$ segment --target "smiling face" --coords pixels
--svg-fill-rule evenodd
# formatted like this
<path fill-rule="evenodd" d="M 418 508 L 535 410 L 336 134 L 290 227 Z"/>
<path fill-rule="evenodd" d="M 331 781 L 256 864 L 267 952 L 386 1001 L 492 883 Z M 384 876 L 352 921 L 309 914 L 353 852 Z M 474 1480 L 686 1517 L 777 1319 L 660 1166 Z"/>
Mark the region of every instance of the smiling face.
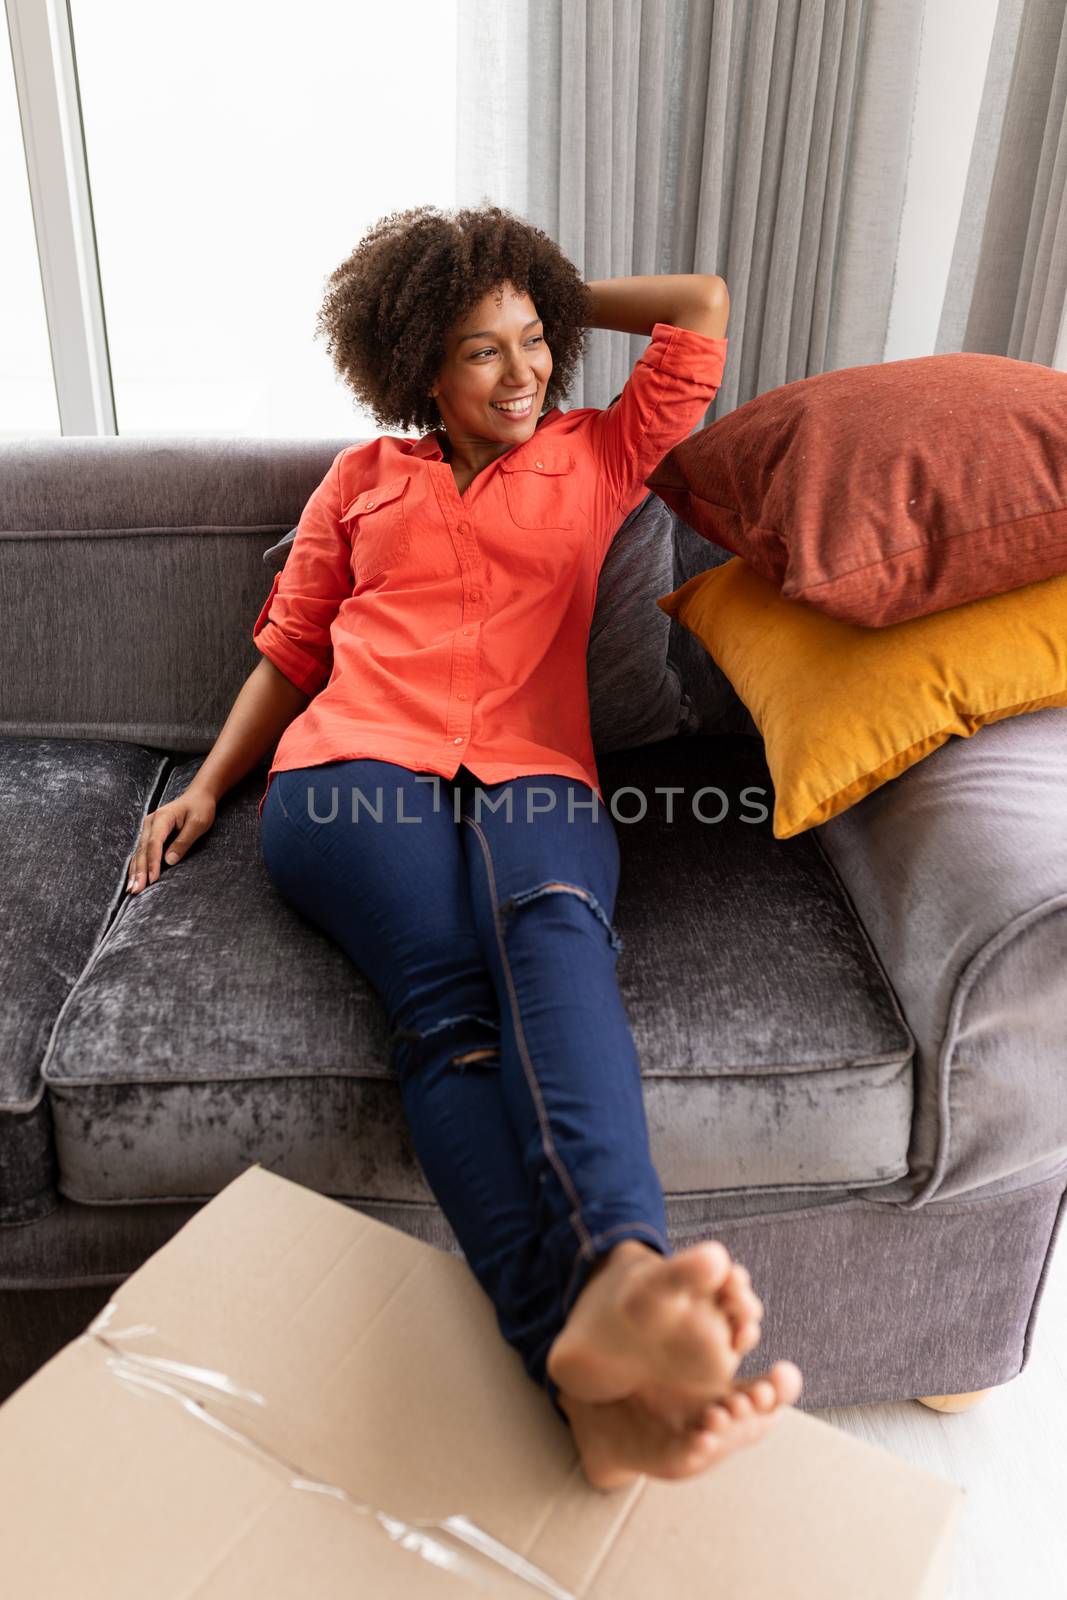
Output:
<path fill-rule="evenodd" d="M 436 400 L 444 428 L 453 445 L 496 445 L 500 452 L 532 436 L 541 413 L 552 368 L 552 359 L 535 306 L 528 293 L 520 293 L 510 284 L 504 284 L 486 296 L 447 333 L 445 360 L 430 392 Z M 500 409 L 500 403 L 526 399 L 526 406 L 513 410 Z"/>

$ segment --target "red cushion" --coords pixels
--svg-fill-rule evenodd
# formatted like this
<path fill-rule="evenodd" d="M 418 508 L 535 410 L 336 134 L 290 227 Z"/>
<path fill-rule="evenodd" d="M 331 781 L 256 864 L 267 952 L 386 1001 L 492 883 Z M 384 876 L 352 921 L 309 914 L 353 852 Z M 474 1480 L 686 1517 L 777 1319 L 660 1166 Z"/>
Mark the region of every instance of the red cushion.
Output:
<path fill-rule="evenodd" d="M 834 370 L 767 391 L 670 450 L 645 484 L 700 535 L 743 558 L 787 598 L 802 601 L 835 618 L 872 627 L 887 626 L 1067 573 L 1067 372 L 997 355 L 966 352 Z"/>

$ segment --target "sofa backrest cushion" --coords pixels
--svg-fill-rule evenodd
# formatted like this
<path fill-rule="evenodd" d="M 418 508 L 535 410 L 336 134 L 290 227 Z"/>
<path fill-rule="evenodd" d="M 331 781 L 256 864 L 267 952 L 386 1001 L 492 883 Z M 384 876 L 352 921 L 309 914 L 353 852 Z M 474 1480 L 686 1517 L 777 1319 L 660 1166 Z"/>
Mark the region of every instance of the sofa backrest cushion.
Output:
<path fill-rule="evenodd" d="M 202 753 L 211 747 L 245 678 L 259 660 L 250 633 L 267 591 L 263 557 L 289 533 L 344 440 L 111 437 L 11 440 L 0 445 L 0 581 L 5 657 L 0 734 L 129 740 L 176 752 Z M 678 537 L 685 539 L 681 566 L 714 564 L 716 549 L 686 528 L 658 497 L 650 494 L 622 523 L 601 571 L 587 657 L 594 746 L 602 750 L 629 748 L 684 732 L 734 731 L 745 712 L 717 668 L 654 602 L 679 583 Z"/>

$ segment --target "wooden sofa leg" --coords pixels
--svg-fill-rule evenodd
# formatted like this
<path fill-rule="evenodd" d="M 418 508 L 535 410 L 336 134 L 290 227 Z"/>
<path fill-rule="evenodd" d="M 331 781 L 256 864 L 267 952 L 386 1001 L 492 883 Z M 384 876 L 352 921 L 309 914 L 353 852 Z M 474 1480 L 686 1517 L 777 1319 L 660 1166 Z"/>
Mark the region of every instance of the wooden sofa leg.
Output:
<path fill-rule="evenodd" d="M 991 1388 L 960 1394 L 925 1397 L 917 1397 L 919 1403 L 938 1411 L 946 1413 L 956 1413 L 970 1410 L 991 1392 Z"/>

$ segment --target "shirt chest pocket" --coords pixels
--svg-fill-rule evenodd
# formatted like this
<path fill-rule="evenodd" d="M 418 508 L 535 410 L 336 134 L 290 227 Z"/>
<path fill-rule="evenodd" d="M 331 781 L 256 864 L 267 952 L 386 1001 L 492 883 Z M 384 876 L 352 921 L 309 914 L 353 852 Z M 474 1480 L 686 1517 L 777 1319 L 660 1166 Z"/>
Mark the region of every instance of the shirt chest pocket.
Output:
<path fill-rule="evenodd" d="M 501 458 L 502 477 L 509 515 L 517 526 L 530 529 L 569 528 L 575 526 L 577 517 L 574 455 L 570 448 L 540 446 L 515 456 Z"/>
<path fill-rule="evenodd" d="M 411 474 L 404 474 L 356 495 L 343 509 L 341 519 L 349 528 L 352 570 L 357 582 L 364 583 L 394 568 L 409 553 L 411 534 L 405 508 L 406 492 Z"/>

